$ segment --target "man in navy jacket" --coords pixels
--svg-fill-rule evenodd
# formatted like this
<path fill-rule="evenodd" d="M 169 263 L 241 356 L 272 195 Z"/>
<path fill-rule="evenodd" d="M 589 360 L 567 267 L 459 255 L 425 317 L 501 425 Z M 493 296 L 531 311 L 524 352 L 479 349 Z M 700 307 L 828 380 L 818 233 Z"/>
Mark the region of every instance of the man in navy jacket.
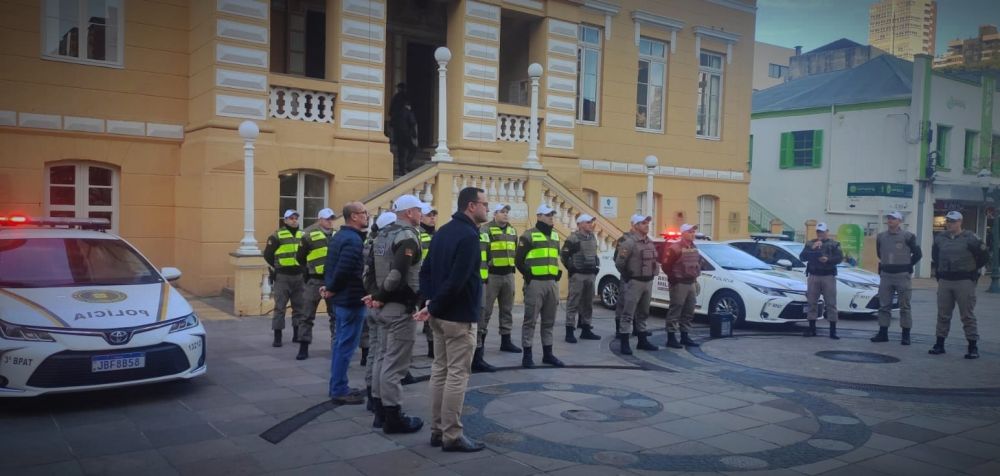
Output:
<path fill-rule="evenodd" d="M 363 250 L 364 232 L 368 224 L 368 213 L 362 202 L 350 202 L 343 207 L 343 216 L 345 223 L 330 241 L 325 266 L 325 286 L 320 289 L 322 297 L 326 299 L 328 307 L 332 305 L 335 311 L 337 332 L 333 343 L 329 392 L 332 401 L 343 404 L 360 404 L 364 402 L 364 391 L 348 387 L 347 368 L 359 343 L 362 325 L 365 317 L 365 305 L 362 299 L 366 293 L 363 286 Z"/>
<path fill-rule="evenodd" d="M 434 336 L 434 358 L 430 379 L 432 394 L 432 407 L 431 446 L 442 446 L 442 451 L 473 452 L 482 450 L 485 446 L 464 436 L 461 420 L 464 398 L 471 370 L 471 364 L 476 342 L 476 327 L 482 303 L 482 281 L 479 273 L 481 260 L 478 226 L 487 220 L 488 203 L 483 189 L 468 187 L 459 192 L 456 212 L 450 221 L 436 233 L 420 273 L 420 292 L 429 299 L 427 306 L 413 316 L 418 321 L 429 320 Z"/>

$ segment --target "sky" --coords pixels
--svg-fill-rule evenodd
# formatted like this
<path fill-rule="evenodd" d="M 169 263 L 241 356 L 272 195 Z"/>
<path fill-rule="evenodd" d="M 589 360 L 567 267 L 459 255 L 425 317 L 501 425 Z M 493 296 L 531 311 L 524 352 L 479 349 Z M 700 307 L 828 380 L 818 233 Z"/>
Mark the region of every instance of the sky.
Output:
<path fill-rule="evenodd" d="M 758 0 L 756 40 L 790 48 L 800 44 L 806 52 L 841 38 L 847 38 L 862 44 L 868 44 L 868 8 L 876 0 Z M 942 55 L 946 50 L 948 41 L 958 38 L 964 39 L 977 36 L 979 24 L 992 24 L 1000 26 L 1000 0 L 937 0 L 938 17 L 935 55 Z"/>

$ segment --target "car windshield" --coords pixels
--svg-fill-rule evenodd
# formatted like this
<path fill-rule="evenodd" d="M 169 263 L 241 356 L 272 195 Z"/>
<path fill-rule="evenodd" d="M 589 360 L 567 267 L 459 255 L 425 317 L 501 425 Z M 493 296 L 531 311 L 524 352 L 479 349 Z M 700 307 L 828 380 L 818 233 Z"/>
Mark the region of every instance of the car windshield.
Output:
<path fill-rule="evenodd" d="M 799 256 L 804 248 L 804 243 L 795 243 L 791 244 L 782 245 L 785 249 L 795 255 L 796 257 Z M 837 265 L 837 267 L 844 268 L 851 268 L 856 267 L 847 261 L 845 255 L 845 261 L 844 261 Z M 805 266 L 804 262 L 801 266 Z"/>
<path fill-rule="evenodd" d="M 723 244 L 697 244 L 699 249 L 716 263 L 724 269 L 731 270 L 771 270 L 772 267 L 751 255 L 734 247 Z"/>
<path fill-rule="evenodd" d="M 0 239 L 0 287 L 21 288 L 116 285 L 128 285 L 157 283 L 163 280 L 152 266 L 129 246 L 120 240 L 105 239 L 51 238 L 19 239 Z"/>

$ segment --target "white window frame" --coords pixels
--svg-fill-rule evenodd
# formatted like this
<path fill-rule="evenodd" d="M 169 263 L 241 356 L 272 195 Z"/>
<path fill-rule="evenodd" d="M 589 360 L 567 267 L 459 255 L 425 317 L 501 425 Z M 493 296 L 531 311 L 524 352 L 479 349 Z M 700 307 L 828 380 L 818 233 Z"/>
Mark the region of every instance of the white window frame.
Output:
<path fill-rule="evenodd" d="M 41 55 L 43 59 L 120 69 L 124 68 L 124 45 L 125 41 L 124 0 L 106 0 L 107 2 L 116 4 L 118 14 L 116 20 L 118 41 L 116 47 L 116 61 L 86 59 L 87 45 L 87 35 L 82 33 L 86 31 L 88 20 L 86 16 L 88 0 L 78 0 L 78 53 L 77 57 L 54 54 L 49 53 L 47 49 L 47 20 L 51 16 L 58 19 L 58 12 L 54 12 L 50 15 L 49 8 L 49 0 L 42 0 L 41 4 L 40 27 L 40 45 Z"/>
<path fill-rule="evenodd" d="M 576 122 L 580 124 L 594 125 L 598 125 L 600 121 L 601 83 L 602 54 L 603 42 L 603 34 L 600 28 L 595 26 L 582 24 L 578 26 L 578 35 L 577 58 L 578 62 L 577 75 L 577 95 L 576 99 L 577 105 L 576 118 Z M 584 53 L 588 51 L 595 51 L 597 56 L 596 75 L 596 85 L 594 111 L 594 120 L 587 120 L 582 118 L 584 111 L 583 105 L 584 101 L 583 74 L 585 70 L 585 57 Z M 586 29 L 597 31 L 597 43 L 585 42 L 582 39 L 582 31 Z"/>
<path fill-rule="evenodd" d="M 54 162 L 45 166 L 45 183 L 43 205 L 45 215 L 50 217 L 52 212 L 73 212 L 76 218 L 89 218 L 89 212 L 108 212 L 112 214 L 110 227 L 112 232 L 117 233 L 119 228 L 119 211 L 120 175 L 117 168 L 109 165 L 87 162 Z M 50 195 L 52 186 L 51 179 L 51 168 L 64 166 L 73 167 L 75 176 L 73 185 L 75 194 L 74 205 L 52 205 Z M 92 167 L 109 170 L 112 176 L 111 189 L 111 206 L 89 205 L 89 169 Z M 67 187 L 63 183 L 54 186 Z"/>
<path fill-rule="evenodd" d="M 667 65 L 667 61 L 669 53 L 669 47 L 667 42 L 651 38 L 641 37 L 639 43 L 648 42 L 662 45 L 663 49 L 663 56 L 658 56 L 648 55 L 641 53 L 641 45 L 638 62 L 647 62 L 651 65 L 647 70 L 652 71 L 652 64 L 660 64 L 663 68 L 663 82 L 659 86 L 662 91 L 659 107 L 660 113 L 660 128 L 654 128 L 648 127 L 650 115 L 649 113 L 652 109 L 653 95 L 650 91 L 651 86 L 653 87 L 657 86 L 650 83 L 646 83 L 647 90 L 645 107 L 647 111 L 646 121 L 647 125 L 646 127 L 635 125 L 636 130 L 643 132 L 663 133 L 665 130 L 665 108 L 667 89 L 667 78 L 668 72 Z M 638 120 L 638 90 L 639 84 L 637 80 L 636 117 Z M 649 78 L 653 77 L 650 73 Z"/>
<path fill-rule="evenodd" d="M 305 189 L 305 182 L 306 176 L 314 176 L 322 179 L 324 192 L 322 208 L 327 208 L 329 203 L 329 195 L 330 177 L 326 174 L 321 172 L 305 169 L 298 169 L 294 170 L 289 170 L 279 173 L 279 218 L 284 212 L 284 207 L 281 207 L 281 199 L 293 197 L 281 195 L 280 184 L 282 176 L 293 174 L 297 175 L 296 188 L 295 205 L 294 209 L 300 213 L 300 222 L 303 229 L 317 220 L 317 216 L 313 215 L 307 217 L 304 204 L 306 198 L 320 198 L 318 197 L 307 197 L 304 195 Z"/>
<path fill-rule="evenodd" d="M 717 211 L 718 197 L 711 195 L 700 195 L 698 198 L 698 224 L 700 232 L 714 239 L 719 239 L 714 234 L 714 229 L 715 219 L 717 215 Z"/>
<path fill-rule="evenodd" d="M 717 75 L 719 79 L 718 108 L 716 128 L 716 134 L 706 133 L 708 134 L 698 133 L 699 121 L 697 115 L 702 103 L 702 96 L 707 92 L 707 87 L 698 86 L 700 90 L 696 96 L 696 137 L 700 139 L 720 140 L 724 113 L 723 111 L 724 99 L 724 81 L 725 55 L 718 53 L 702 50 L 699 55 L 699 85 L 703 74 L 709 78 Z M 714 68 L 701 65 L 701 55 L 707 55 L 718 57 L 720 61 L 720 68 Z M 710 124 L 707 123 L 709 114 L 707 106 L 705 114 L 706 118 L 706 127 L 710 130 Z"/>

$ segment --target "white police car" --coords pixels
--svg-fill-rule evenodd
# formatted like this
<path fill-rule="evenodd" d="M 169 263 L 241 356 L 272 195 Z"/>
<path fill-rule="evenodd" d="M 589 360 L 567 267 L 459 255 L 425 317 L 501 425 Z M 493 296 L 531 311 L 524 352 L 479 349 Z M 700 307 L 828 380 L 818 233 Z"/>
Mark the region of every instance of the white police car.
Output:
<path fill-rule="evenodd" d="M 700 288 L 695 313 L 705 315 L 717 312 L 731 312 L 738 323 L 751 322 L 779 323 L 806 320 L 806 286 L 804 278 L 800 273 L 777 269 L 741 251 L 722 243 L 695 241 L 701 255 L 702 273 L 698 280 Z M 613 309 L 617 302 L 620 285 L 618 272 L 615 267 L 612 250 L 602 254 L 600 271 L 597 278 L 599 296 L 604 306 Z M 666 276 L 661 270 L 655 281 L 651 303 L 652 307 L 669 308 L 669 288 Z M 664 256 L 668 240 L 657 239 L 655 242 L 659 256 Z"/>
<path fill-rule="evenodd" d="M 838 313 L 868 314 L 877 312 L 879 304 L 877 295 L 880 281 L 880 275 L 842 262 L 838 265 L 837 290 Z M 750 254 L 770 265 L 805 274 L 806 264 L 798 258 L 805 245 L 802 243 L 777 239 L 778 235 L 764 234 L 751 235 L 752 239 L 731 240 L 726 243 Z M 893 307 L 898 309 L 898 301 L 894 296 Z"/>
<path fill-rule="evenodd" d="M 205 330 L 189 304 L 168 282 L 181 276 L 176 268 L 155 269 L 136 249 L 119 237 L 101 230 L 107 228 L 107 219 L 30 218 L 15 216 L 0 218 L 0 397 L 20 397 L 59 392 L 90 390 L 197 377 L 206 373 Z"/>

